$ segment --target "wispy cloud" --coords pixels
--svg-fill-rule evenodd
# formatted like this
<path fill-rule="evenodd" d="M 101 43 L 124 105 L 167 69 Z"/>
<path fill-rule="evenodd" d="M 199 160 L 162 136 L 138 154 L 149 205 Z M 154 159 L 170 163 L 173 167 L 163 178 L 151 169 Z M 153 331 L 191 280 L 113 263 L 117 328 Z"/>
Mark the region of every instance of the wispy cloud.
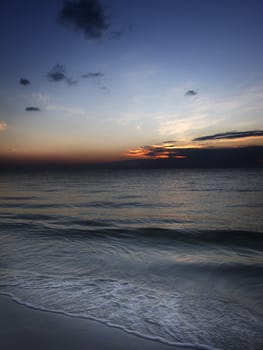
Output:
<path fill-rule="evenodd" d="M 7 127 L 7 126 L 6 122 L 2 121 L 0 121 L 0 130 L 1 132 L 5 130 Z"/>
<path fill-rule="evenodd" d="M 25 110 L 31 112 L 39 112 L 40 110 L 40 108 L 39 107 L 29 106 L 30 107 L 26 107 Z"/>
<path fill-rule="evenodd" d="M 101 4 L 98 0 L 85 0 L 71 1 L 69 0 L 64 2 L 64 4 L 58 16 L 58 21 L 63 24 L 72 27 L 74 30 L 83 32 L 87 39 L 96 39 L 101 38 L 108 29 L 110 27 L 109 18 L 105 15 L 103 6 Z"/>
<path fill-rule="evenodd" d="M 51 104 L 46 106 L 46 110 L 51 111 L 55 111 L 64 113 L 72 115 L 85 115 L 85 111 L 80 108 L 66 106 L 62 105 Z"/>
<path fill-rule="evenodd" d="M 88 81 L 93 84 L 93 85 L 101 90 L 107 90 L 107 87 L 104 85 L 102 85 L 104 80 L 104 73 L 103 73 L 99 71 L 94 71 L 96 72 L 91 72 L 83 73 L 81 76 L 81 78 Z"/>
<path fill-rule="evenodd" d="M 125 26 L 120 29 L 116 30 L 114 30 L 110 33 L 110 37 L 113 39 L 117 39 L 121 37 L 127 33 L 132 32 L 133 30 L 133 25 L 130 24 Z"/>
<path fill-rule="evenodd" d="M 31 84 L 31 83 L 28 79 L 24 78 L 21 78 L 19 82 L 21 85 L 26 86 Z"/>
<path fill-rule="evenodd" d="M 160 123 L 159 130 L 160 135 L 165 136 L 176 136 L 182 139 L 188 138 L 192 132 L 196 132 L 201 129 L 205 129 L 208 125 L 210 126 L 217 123 L 217 120 L 211 121 L 207 118 L 207 114 L 200 112 L 195 114 L 189 113 L 182 116 L 178 114 L 174 114 L 172 119 L 169 118 L 167 121 L 167 116 L 159 116 Z"/>
<path fill-rule="evenodd" d="M 34 99 L 39 102 L 45 104 L 49 102 L 50 100 L 50 96 L 44 93 L 32 93 L 32 95 L 33 99 Z"/>
<path fill-rule="evenodd" d="M 208 94 L 198 95 L 193 99 L 184 99 L 183 103 L 178 97 L 178 93 L 176 90 L 174 95 L 171 94 L 166 100 L 166 105 L 173 107 L 171 98 L 176 101 L 176 108 L 173 113 L 170 109 L 154 117 L 159 121 L 159 126 L 158 131 L 162 137 L 172 137 L 189 140 L 200 135 L 200 130 L 204 130 L 201 133 L 209 135 L 209 131 L 221 128 L 222 123 L 230 130 L 234 128 L 237 122 L 240 129 L 255 128 L 255 131 L 261 125 L 260 121 L 263 104 L 262 96 L 263 90 L 262 86 L 253 87 L 247 88 L 237 93 L 230 96 L 217 96 Z"/>
<path fill-rule="evenodd" d="M 244 132 L 233 131 L 222 133 L 215 134 L 211 135 L 203 136 L 193 139 L 193 141 L 202 141 L 213 140 L 232 139 L 236 139 L 254 137 L 262 137 L 263 135 L 263 131 L 261 130 L 254 130 L 252 131 L 242 131 Z"/>

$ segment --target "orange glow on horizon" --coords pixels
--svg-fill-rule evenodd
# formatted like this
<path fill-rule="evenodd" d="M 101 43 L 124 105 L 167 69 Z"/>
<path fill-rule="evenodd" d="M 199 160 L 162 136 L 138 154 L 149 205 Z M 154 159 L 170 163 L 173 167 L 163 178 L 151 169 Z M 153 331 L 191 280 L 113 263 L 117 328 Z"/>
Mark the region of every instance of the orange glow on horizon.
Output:
<path fill-rule="evenodd" d="M 175 143 L 169 142 L 165 142 L 161 144 L 154 144 L 147 146 L 141 146 L 137 148 L 133 149 L 129 149 L 128 151 L 123 154 L 129 158 L 148 159 L 183 159 L 188 158 L 184 155 L 180 154 L 180 151 L 184 149 L 191 149 L 196 148 L 194 149 L 202 148 L 202 146 L 198 144 L 191 144 L 175 145 Z"/>
<path fill-rule="evenodd" d="M 37 151 L 33 152 L 29 152 L 16 150 L 11 150 L 8 152 L 0 152 L 0 160 L 7 162 L 17 162 L 21 163 L 25 162 L 34 163 L 68 163 L 72 164 L 83 163 L 98 163 L 115 161 L 120 160 L 120 152 L 93 152 L 89 151 L 85 152 L 84 151 L 78 152 L 41 152 Z"/>
<path fill-rule="evenodd" d="M 196 142 L 192 141 L 188 143 L 185 141 L 178 142 L 172 141 L 168 141 L 161 143 L 155 143 L 128 149 L 126 151 L 120 148 L 113 149 L 107 148 L 109 149 L 97 149 L 96 146 L 90 147 L 85 150 L 83 146 L 81 149 L 73 149 L 68 146 L 67 149 L 56 149 L 52 150 L 38 149 L 31 150 L 26 148 L 22 149 L 16 148 L 15 146 L 0 150 L 0 162 L 5 163 L 9 163 L 16 162 L 20 164 L 27 163 L 34 163 L 39 164 L 44 163 L 57 164 L 90 164 L 115 162 L 131 159 L 184 159 L 188 157 L 187 150 L 196 149 L 227 148 L 236 148 L 252 146 L 262 146 L 263 137 L 252 137 L 247 138 L 214 140 L 200 141 Z"/>
<path fill-rule="evenodd" d="M 233 139 L 221 139 L 217 140 L 201 141 L 194 143 L 184 143 L 166 142 L 159 144 L 153 144 L 145 146 L 140 146 L 136 148 L 130 149 L 125 152 L 124 155 L 129 158 L 148 159 L 180 159 L 187 158 L 184 154 L 180 154 L 184 151 L 182 150 L 193 149 L 218 148 L 236 148 L 254 146 L 262 146 L 262 142 L 257 142 L 263 137 L 255 136 L 250 137 Z"/>

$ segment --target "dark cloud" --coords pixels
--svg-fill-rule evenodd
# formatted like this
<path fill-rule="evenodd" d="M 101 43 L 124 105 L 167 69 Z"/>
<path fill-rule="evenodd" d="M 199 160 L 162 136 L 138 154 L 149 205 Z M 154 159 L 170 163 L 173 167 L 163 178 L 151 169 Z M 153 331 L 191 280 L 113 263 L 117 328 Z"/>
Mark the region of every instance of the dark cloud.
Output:
<path fill-rule="evenodd" d="M 187 90 L 189 91 L 185 92 L 185 96 L 193 96 L 197 95 L 197 91 L 193 90 Z"/>
<path fill-rule="evenodd" d="M 96 39 L 101 38 L 110 26 L 109 21 L 108 23 L 109 18 L 104 14 L 104 9 L 98 0 L 76 0 L 78 1 L 66 0 L 58 16 L 58 21 L 63 24 L 71 26 L 74 29 L 83 32 L 87 39 Z"/>
<path fill-rule="evenodd" d="M 245 138 L 255 136 L 263 136 L 263 131 L 261 130 L 256 130 L 252 131 L 247 131 L 241 132 L 233 131 L 211 135 L 204 136 L 193 139 L 193 141 L 202 141 L 213 140 L 228 139 Z"/>
<path fill-rule="evenodd" d="M 166 147 L 152 147 L 148 149 L 144 148 L 145 152 L 145 156 L 149 157 L 158 158 L 176 158 L 174 157 L 178 156 L 178 150 L 171 149 Z"/>
<path fill-rule="evenodd" d="M 68 76 L 66 69 L 63 65 L 57 64 L 47 73 L 47 79 L 52 82 L 59 82 L 63 81 L 69 85 L 76 85 L 78 81 L 77 80 L 73 80 L 72 78 Z"/>
<path fill-rule="evenodd" d="M 66 79 L 66 70 L 64 66 L 62 65 L 56 64 L 47 74 L 47 76 L 48 80 L 54 82 L 58 82 L 62 81 Z"/>
<path fill-rule="evenodd" d="M 19 82 L 21 85 L 26 86 L 31 84 L 31 83 L 28 79 L 24 78 L 21 78 Z"/>
<path fill-rule="evenodd" d="M 40 108 L 31 106 L 30 107 L 26 107 L 25 110 L 28 111 L 36 112 L 40 111 Z"/>
<path fill-rule="evenodd" d="M 103 73 L 99 72 L 91 72 L 83 74 L 82 75 L 81 77 L 84 79 L 94 78 L 98 78 L 103 76 Z"/>

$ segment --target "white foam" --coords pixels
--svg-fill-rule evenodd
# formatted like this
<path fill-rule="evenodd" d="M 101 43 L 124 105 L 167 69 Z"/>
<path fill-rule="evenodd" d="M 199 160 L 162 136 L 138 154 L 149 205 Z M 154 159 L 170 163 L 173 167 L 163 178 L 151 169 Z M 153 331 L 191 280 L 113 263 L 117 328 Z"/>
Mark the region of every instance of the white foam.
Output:
<path fill-rule="evenodd" d="M 71 316 L 89 318 L 143 337 L 156 340 L 167 344 L 191 346 L 197 349 L 214 349 L 216 344 L 226 348 L 225 334 L 231 334 L 231 325 L 235 328 L 235 338 L 241 337 L 249 349 L 249 339 L 255 340 L 259 335 L 260 325 L 263 321 L 251 316 L 250 312 L 243 309 L 238 305 L 232 305 L 215 297 L 208 300 L 208 296 L 194 295 L 183 295 L 177 291 L 173 292 L 147 288 L 130 282 L 111 279 L 67 279 L 62 280 L 35 275 L 20 277 L 16 274 L 5 279 L 5 285 L 0 277 L 0 285 L 3 291 L 12 295 L 17 302 L 42 310 L 62 313 Z"/>

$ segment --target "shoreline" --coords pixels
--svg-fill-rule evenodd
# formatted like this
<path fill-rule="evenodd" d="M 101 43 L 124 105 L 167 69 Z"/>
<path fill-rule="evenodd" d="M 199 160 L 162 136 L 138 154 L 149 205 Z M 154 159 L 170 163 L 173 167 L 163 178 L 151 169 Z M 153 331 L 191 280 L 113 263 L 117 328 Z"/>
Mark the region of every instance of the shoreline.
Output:
<path fill-rule="evenodd" d="M 6 350 L 26 349 L 31 350 L 37 349 L 42 350 L 46 349 L 53 350 L 86 350 L 90 349 L 103 350 L 121 350 L 125 349 L 130 350 L 194 350 L 194 347 L 190 347 L 165 344 L 155 340 L 151 340 L 126 332 L 118 328 L 108 326 L 100 322 L 82 318 L 68 316 L 61 313 L 54 313 L 50 311 L 44 311 L 32 308 L 17 302 L 8 295 L 0 294 L 0 307 L 1 311 L 0 322 L 0 332 L 1 346 Z"/>

